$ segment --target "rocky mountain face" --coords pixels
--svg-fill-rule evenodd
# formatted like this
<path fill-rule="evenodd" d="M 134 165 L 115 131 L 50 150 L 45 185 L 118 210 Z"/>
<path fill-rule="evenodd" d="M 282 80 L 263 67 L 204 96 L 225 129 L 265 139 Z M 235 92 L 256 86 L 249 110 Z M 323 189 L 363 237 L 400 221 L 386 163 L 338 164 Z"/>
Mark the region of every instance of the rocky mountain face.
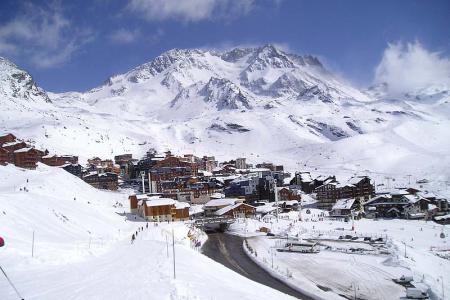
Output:
<path fill-rule="evenodd" d="M 18 68 L 15 64 L 4 58 L 0 57 L 0 94 L 3 99 L 16 99 L 20 101 L 47 102 L 51 102 L 46 92 L 37 86 L 30 74 L 25 71 Z"/>
<path fill-rule="evenodd" d="M 321 152 L 320 159 L 348 161 L 337 154 L 343 151 L 352 157 L 363 152 L 368 145 L 390 149 L 404 149 L 402 160 L 412 153 L 435 153 L 428 146 L 448 147 L 441 139 L 418 146 L 409 135 L 410 128 L 419 126 L 424 137 L 449 123 L 449 88 L 429 89 L 394 97 L 389 97 L 383 84 L 361 91 L 338 79 L 314 56 L 287 53 L 271 44 L 256 48 L 237 48 L 222 52 L 202 49 L 170 50 L 152 60 L 125 73 L 109 77 L 103 85 L 86 92 L 47 93 L 37 86 L 30 75 L 5 59 L 0 59 L 0 100 L 3 110 L 0 119 L 1 129 L 31 138 L 44 147 L 62 153 L 72 153 L 87 157 L 93 155 L 109 156 L 125 152 L 144 153 L 150 146 L 160 150 L 171 149 L 181 152 L 208 153 L 226 157 L 244 156 L 265 157 L 273 160 L 274 154 L 293 162 L 301 155 L 316 157 Z M 360 155 L 372 161 L 377 151 Z M 371 143 L 364 139 L 375 139 Z"/>

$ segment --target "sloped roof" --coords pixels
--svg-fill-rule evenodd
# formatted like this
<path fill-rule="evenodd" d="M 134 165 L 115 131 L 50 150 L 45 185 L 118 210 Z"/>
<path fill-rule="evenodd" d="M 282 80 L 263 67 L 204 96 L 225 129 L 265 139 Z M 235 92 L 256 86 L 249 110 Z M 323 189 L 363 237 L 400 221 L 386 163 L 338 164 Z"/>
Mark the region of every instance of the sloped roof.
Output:
<path fill-rule="evenodd" d="M 236 204 L 227 206 L 222 208 L 215 212 L 216 213 L 214 214 L 219 216 L 224 214 L 236 208 L 237 208 L 242 205 L 247 206 L 252 208 L 256 208 L 254 207 L 244 203 L 238 203 Z"/>
<path fill-rule="evenodd" d="M 219 199 L 213 199 L 207 202 L 204 206 L 207 207 L 213 207 L 230 205 L 234 205 L 240 199 L 232 198 L 223 198 Z"/>
<path fill-rule="evenodd" d="M 14 151 L 14 153 L 22 153 L 30 151 L 34 149 L 35 148 L 28 147 L 26 148 L 22 148 Z"/>
<path fill-rule="evenodd" d="M 354 204 L 355 200 L 354 198 L 350 198 L 348 199 L 341 199 L 337 200 L 337 202 L 333 205 L 332 209 L 334 210 L 338 209 L 342 210 L 343 209 L 351 209 L 352 205 Z"/>
<path fill-rule="evenodd" d="M 151 198 L 147 200 L 146 199 L 145 203 L 147 207 L 157 206 L 174 205 L 175 205 L 177 201 L 174 200 L 169 198 Z"/>

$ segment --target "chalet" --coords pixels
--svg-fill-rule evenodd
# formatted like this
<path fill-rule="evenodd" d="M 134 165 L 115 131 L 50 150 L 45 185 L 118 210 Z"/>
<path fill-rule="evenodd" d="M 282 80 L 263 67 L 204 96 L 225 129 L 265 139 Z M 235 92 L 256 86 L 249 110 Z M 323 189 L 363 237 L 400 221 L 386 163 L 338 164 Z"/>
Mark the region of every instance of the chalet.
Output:
<path fill-rule="evenodd" d="M 82 166 L 79 164 L 74 164 L 68 163 L 62 166 L 61 167 L 66 171 L 77 177 L 82 178 L 83 172 Z"/>
<path fill-rule="evenodd" d="M 129 195 L 130 208 L 130 212 L 133 214 L 138 214 L 138 202 L 142 200 L 146 200 L 149 198 L 146 194 L 140 195 L 133 194 L 135 195 Z"/>
<path fill-rule="evenodd" d="M 8 151 L 6 149 L 0 148 L 0 165 L 6 165 L 6 164 L 11 162 L 10 156 Z"/>
<path fill-rule="evenodd" d="M 121 154 L 123 155 L 118 155 L 114 157 L 114 163 L 121 166 L 127 164 L 128 162 L 129 161 L 133 159 L 132 156 L 132 154 Z"/>
<path fill-rule="evenodd" d="M 368 218 L 376 218 L 380 217 L 387 218 L 398 218 L 402 216 L 405 207 L 408 203 L 408 201 L 402 197 L 394 197 L 390 194 L 381 194 L 383 195 L 378 195 L 366 202 L 363 206 L 364 206 L 365 216 Z"/>
<path fill-rule="evenodd" d="M 450 209 L 450 204 L 448 200 L 433 193 L 427 192 L 417 192 L 416 194 L 428 200 L 429 200 L 430 204 L 432 204 L 436 206 L 438 210 L 438 214 L 442 215 L 447 213 Z"/>
<path fill-rule="evenodd" d="M 24 148 L 26 148 L 28 147 L 26 143 L 22 141 L 15 141 L 11 142 L 5 143 L 0 147 L 8 151 L 13 158 L 13 156 L 14 151 Z"/>
<path fill-rule="evenodd" d="M 62 156 L 52 155 L 46 155 L 42 157 L 42 163 L 43 163 L 50 166 L 62 166 L 69 163 L 72 164 L 78 164 L 78 157 L 76 156 L 66 155 Z"/>
<path fill-rule="evenodd" d="M 379 217 L 392 218 L 422 219 L 427 218 L 431 218 L 437 211 L 437 207 L 429 202 L 431 201 L 417 194 L 416 195 L 410 194 L 404 189 L 399 189 L 386 194 L 379 195 L 371 199 L 364 204 L 364 209 L 366 217 L 373 218 Z"/>
<path fill-rule="evenodd" d="M 190 206 L 188 203 L 184 202 L 178 202 L 178 200 L 175 204 L 175 221 L 185 221 L 189 220 L 190 213 L 189 212 Z"/>
<path fill-rule="evenodd" d="M 318 207 L 322 209 L 326 209 L 330 210 L 338 199 L 353 198 L 358 198 L 360 201 L 362 203 L 370 199 L 374 194 L 375 189 L 368 176 L 357 176 L 350 178 L 344 185 L 338 182 L 332 178 L 327 179 L 322 186 L 317 187 L 314 191 L 317 193 L 316 197 L 318 201 Z"/>
<path fill-rule="evenodd" d="M 296 185 L 298 185 L 304 193 L 308 194 L 312 193 L 314 188 L 312 176 L 311 176 L 310 172 L 296 172 L 295 176 L 291 182 L 291 184 Z"/>
<path fill-rule="evenodd" d="M 222 208 L 239 203 L 242 203 L 243 201 L 242 199 L 230 198 L 223 198 L 219 199 L 215 199 L 211 200 L 204 205 L 204 211 L 206 216 L 214 216 L 215 212 Z"/>
<path fill-rule="evenodd" d="M 5 135 L 1 135 L 0 138 L 0 147 L 2 144 L 9 143 L 16 141 L 16 137 L 13 134 L 9 133 Z"/>
<path fill-rule="evenodd" d="M 300 194 L 296 193 L 298 192 L 285 187 L 282 187 L 278 189 L 279 200 L 281 201 L 296 200 L 300 200 L 301 198 Z"/>
<path fill-rule="evenodd" d="M 332 207 L 340 197 L 339 194 L 340 185 L 338 182 L 334 181 L 329 181 L 318 187 L 313 191 L 316 193 L 316 198 L 318 201 L 318 208 L 323 209 L 331 209 Z"/>
<path fill-rule="evenodd" d="M 353 211 L 354 215 L 359 215 L 360 209 L 360 204 L 358 199 L 352 198 L 347 198 L 345 199 L 340 199 L 334 204 L 330 213 L 331 218 L 332 217 L 343 217 L 347 218 L 351 216 L 351 215 Z"/>
<path fill-rule="evenodd" d="M 404 217 L 408 219 L 425 219 L 429 217 L 428 212 L 429 214 L 429 208 L 430 204 L 428 200 L 420 196 L 408 194 L 403 197 L 407 199 L 408 203 L 409 204 L 404 207 Z"/>
<path fill-rule="evenodd" d="M 214 215 L 219 216 L 225 216 L 233 218 L 245 218 L 254 217 L 256 213 L 256 208 L 250 205 L 243 203 L 237 203 L 233 205 L 229 205 L 218 210 L 214 213 Z"/>
<path fill-rule="evenodd" d="M 142 217 L 149 221 L 156 222 L 160 222 L 183 221 L 189 219 L 189 204 L 179 202 L 175 200 L 168 198 L 160 198 L 150 197 L 150 198 L 139 200 L 137 206 L 137 213 Z"/>
<path fill-rule="evenodd" d="M 14 157 L 14 164 L 18 167 L 29 169 L 36 169 L 37 165 L 37 163 L 40 159 L 42 152 L 34 148 L 22 148 L 17 150 L 16 149 L 13 153 Z"/>
<path fill-rule="evenodd" d="M 117 174 L 111 172 L 107 172 L 99 174 L 100 173 L 95 172 L 91 172 L 83 177 L 83 180 L 94 187 L 100 189 L 117 190 L 118 186 L 118 178 Z"/>

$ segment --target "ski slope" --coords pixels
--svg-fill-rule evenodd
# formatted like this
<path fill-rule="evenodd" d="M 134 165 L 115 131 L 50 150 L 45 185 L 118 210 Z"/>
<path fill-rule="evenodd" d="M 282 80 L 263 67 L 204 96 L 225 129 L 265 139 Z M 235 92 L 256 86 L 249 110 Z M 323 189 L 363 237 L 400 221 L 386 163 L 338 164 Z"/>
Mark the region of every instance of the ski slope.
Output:
<path fill-rule="evenodd" d="M 249 280 L 216 263 L 190 247 L 190 241 L 187 237 L 188 228 L 182 223 L 165 224 L 155 227 L 151 224 L 148 229 L 138 233 L 138 237 L 134 244 L 130 243 L 131 234 L 146 224 L 123 213 L 128 210 L 126 192 L 110 192 L 97 190 L 61 169 L 40 165 L 36 171 L 25 170 L 10 166 L 0 166 L 0 234 L 7 242 L 0 250 L 0 264 L 25 299 L 226 299 L 291 299 L 290 297 Z M 19 299 L 2 275 L 0 279 L 0 300 Z M 176 260 L 176 279 L 173 278 L 173 259 L 171 247 L 167 256 L 166 237 L 170 242 L 172 228 L 174 228 Z M 33 258 L 32 253 L 33 231 L 35 236 Z"/>

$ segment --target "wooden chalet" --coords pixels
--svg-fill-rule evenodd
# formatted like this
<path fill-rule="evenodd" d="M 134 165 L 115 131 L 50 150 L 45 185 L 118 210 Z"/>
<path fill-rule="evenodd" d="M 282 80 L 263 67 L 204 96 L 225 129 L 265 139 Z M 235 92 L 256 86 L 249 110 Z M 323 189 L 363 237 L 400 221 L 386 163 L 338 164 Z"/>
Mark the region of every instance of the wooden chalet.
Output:
<path fill-rule="evenodd" d="M 99 189 L 116 190 L 117 190 L 118 186 L 118 178 L 117 174 L 110 172 L 100 173 L 100 174 L 96 172 L 91 172 L 83 177 L 83 180 L 92 186 Z"/>
<path fill-rule="evenodd" d="M 344 185 L 331 178 L 325 181 L 323 185 L 318 187 L 314 190 L 316 193 L 316 197 L 318 201 L 318 208 L 330 210 L 338 199 L 352 198 L 359 199 L 362 203 L 370 199 L 374 195 L 375 191 L 373 184 L 371 182 L 369 177 L 365 176 L 358 176 L 350 178 Z"/>
<path fill-rule="evenodd" d="M 5 143 L 1 145 L 1 148 L 7 150 L 10 154 L 12 160 L 14 156 L 13 155 L 14 151 L 24 148 L 26 148 L 28 147 L 26 143 L 22 141 L 13 141 L 11 142 Z"/>
<path fill-rule="evenodd" d="M 182 221 L 189 220 L 189 204 L 180 202 L 169 198 L 161 198 L 147 197 L 141 196 L 146 199 L 138 200 L 137 205 L 137 214 L 149 221 L 156 222 L 163 222 Z M 132 204 L 135 207 L 135 198 L 130 198 L 130 208 Z M 136 195 L 136 200 L 138 197 Z"/>
<path fill-rule="evenodd" d="M 342 217 L 346 218 L 351 217 L 352 212 L 353 212 L 355 216 L 359 215 L 361 206 L 359 200 L 359 199 L 352 198 L 348 198 L 346 199 L 340 199 L 334 204 L 330 213 L 331 218 L 332 217 Z"/>
<path fill-rule="evenodd" d="M 78 158 L 77 156 L 65 155 L 61 156 L 53 155 L 46 155 L 42 157 L 42 163 L 43 163 L 49 166 L 62 166 L 68 164 L 68 163 L 73 164 L 78 164 Z"/>
<path fill-rule="evenodd" d="M 215 199 L 211 200 L 204 205 L 204 211 L 206 216 L 214 216 L 216 211 L 228 206 L 243 202 L 244 201 L 243 199 L 231 198 L 222 198 L 220 199 Z"/>
<path fill-rule="evenodd" d="M 14 157 L 14 162 L 15 166 L 28 169 L 36 169 L 37 165 L 37 162 L 40 161 L 40 160 L 42 156 L 42 152 L 34 148 L 22 148 L 17 150 L 16 149 L 13 153 Z"/>
<path fill-rule="evenodd" d="M 300 200 L 302 196 L 295 191 L 285 187 L 283 187 L 279 189 L 278 188 L 279 200 L 283 201 L 294 200 Z"/>
<path fill-rule="evenodd" d="M 126 165 L 129 161 L 133 159 L 132 156 L 132 154 L 122 154 L 114 157 L 114 160 L 115 164 L 122 166 L 122 165 Z"/>
<path fill-rule="evenodd" d="M 0 147 L 2 144 L 9 143 L 16 141 L 16 137 L 13 134 L 9 133 L 5 135 L 1 135 L 0 138 Z"/>

